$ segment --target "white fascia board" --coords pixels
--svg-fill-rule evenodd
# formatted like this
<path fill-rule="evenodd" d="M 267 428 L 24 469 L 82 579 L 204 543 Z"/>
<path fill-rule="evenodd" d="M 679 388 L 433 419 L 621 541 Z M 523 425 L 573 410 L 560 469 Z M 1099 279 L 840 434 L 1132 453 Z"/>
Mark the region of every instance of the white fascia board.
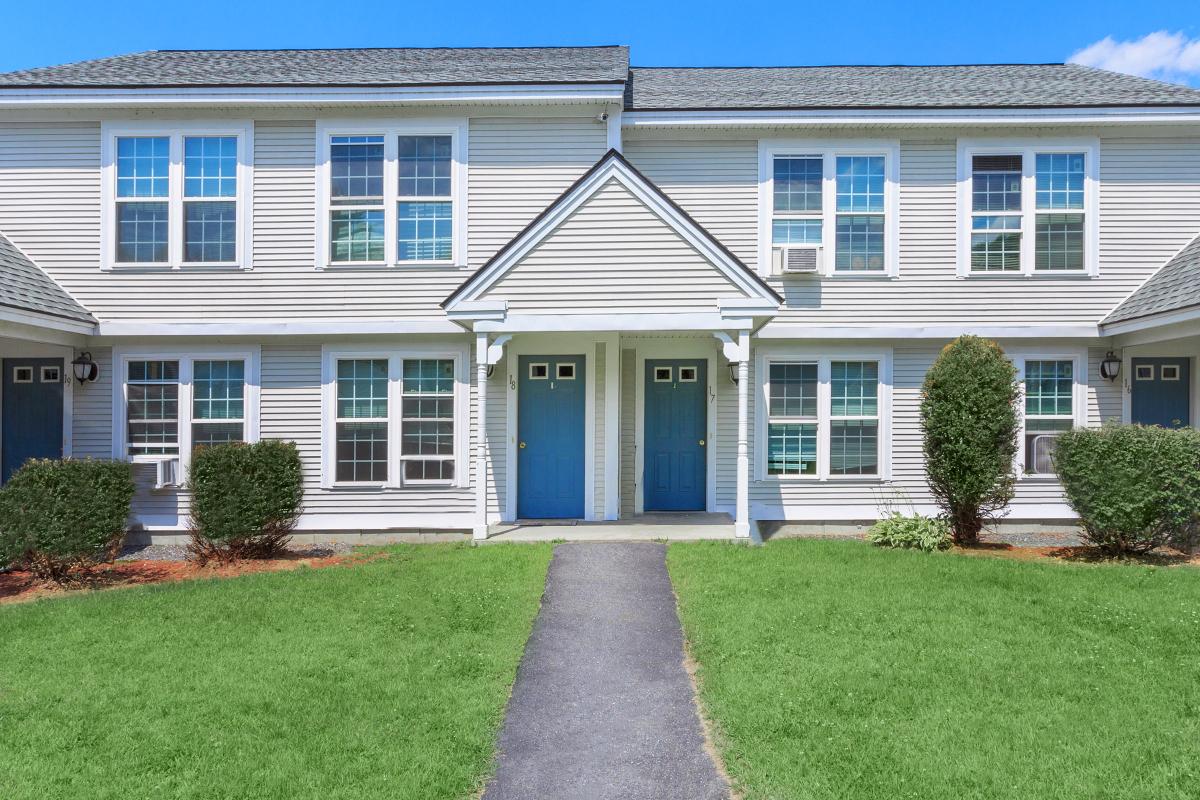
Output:
<path fill-rule="evenodd" d="M 0 307 L 0 323 L 14 323 L 21 326 L 71 334 L 91 335 L 95 333 L 97 326 L 93 323 L 25 310 L 8 307 Z"/>
<path fill-rule="evenodd" d="M 834 326 L 780 322 L 770 322 L 755 334 L 756 339 L 951 339 L 968 334 L 997 339 L 1098 339 L 1102 335 L 1097 325 L 952 325 Z"/>
<path fill-rule="evenodd" d="M 638 313 L 594 314 L 511 314 L 503 321 L 482 320 L 475 323 L 473 331 L 490 333 L 549 332 L 616 332 L 639 331 L 703 331 L 724 330 L 735 327 L 718 313 L 683 313 L 642 314 Z"/>
<path fill-rule="evenodd" d="M 114 337 L 155 336 L 165 337 L 180 336 L 289 336 L 312 335 L 335 336 L 346 335 L 463 333 L 462 327 L 445 318 L 414 318 L 410 319 L 383 319 L 367 321 L 353 320 L 283 320 L 264 322 L 248 322 L 240 320 L 192 322 L 168 321 L 102 322 L 98 327 L 97 336 Z"/>
<path fill-rule="evenodd" d="M 600 84 L 570 84 L 470 86 L 356 87 L 319 86 L 234 87 L 110 88 L 0 88 L 0 108 L 29 107 L 179 107 L 212 105 L 285 106 L 379 104 L 492 103 L 622 103 L 624 90 L 623 83 Z"/>
<path fill-rule="evenodd" d="M 1100 327 L 1104 335 L 1108 336 L 1119 335 L 1190 322 L 1200 319 L 1200 307 L 1194 307 L 1176 311 L 1159 313 L 1133 319 L 1111 323 L 1102 323 Z"/>
<path fill-rule="evenodd" d="M 890 124 L 909 125 L 970 126 L 1073 124 L 1081 125 L 1166 123 L 1193 124 L 1200 122 L 1200 107 L 1114 107 L 1109 108 L 981 109 L 844 109 L 778 110 L 624 111 L 621 124 L 626 128 L 685 127 L 817 126 L 825 127 Z"/>
<path fill-rule="evenodd" d="M 507 315 L 508 300 L 501 299 L 495 300 L 489 299 L 487 300 L 465 300 L 454 304 L 452 308 L 447 309 L 446 313 L 448 318 L 454 320 L 469 321 L 482 320 L 503 321 Z"/>

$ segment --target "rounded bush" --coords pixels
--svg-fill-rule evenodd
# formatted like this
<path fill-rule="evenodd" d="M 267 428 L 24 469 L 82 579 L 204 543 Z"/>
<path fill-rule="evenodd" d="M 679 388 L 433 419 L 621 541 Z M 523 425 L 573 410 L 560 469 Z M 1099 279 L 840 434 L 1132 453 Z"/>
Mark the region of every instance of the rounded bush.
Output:
<path fill-rule="evenodd" d="M 1086 540 L 1111 554 L 1142 553 L 1171 542 L 1187 549 L 1194 540 L 1200 515 L 1200 431 L 1189 428 L 1174 430 L 1153 426 L 1108 424 L 1099 429 L 1076 429 L 1059 435 L 1054 455 L 1054 464 L 1069 503 L 1080 518 Z"/>
<path fill-rule="evenodd" d="M 110 555 L 122 541 L 130 513 L 134 489 L 131 465 L 125 462 L 94 460 L 55 460 L 39 459 L 27 461 L 0 490 L 0 564 L 14 562 L 26 565 L 42 578 L 63 581 L 77 568 L 88 566 Z"/>
<path fill-rule="evenodd" d="M 927 552 L 932 552 L 948 549 L 951 545 L 951 534 L 949 526 L 945 520 L 916 514 L 911 516 L 906 516 L 896 512 L 876 522 L 868 531 L 866 537 L 869 542 L 879 546 L 909 549 L 917 549 Z"/>
<path fill-rule="evenodd" d="M 276 440 L 264 440 L 253 444 L 233 443 L 200 448 L 193 455 L 188 487 L 192 494 L 191 508 L 192 552 L 201 562 L 213 558 L 270 557 L 278 554 L 285 546 L 300 514 L 303 495 L 301 462 L 295 443 Z"/>
<path fill-rule="evenodd" d="M 1013 463 L 1019 429 L 1017 411 L 1019 392 L 1016 370 L 997 343 L 966 334 L 946 346 L 925 376 L 920 411 L 927 479 L 934 498 L 950 525 L 955 543 L 972 544 L 985 524 L 1001 516 L 1014 493 Z"/>

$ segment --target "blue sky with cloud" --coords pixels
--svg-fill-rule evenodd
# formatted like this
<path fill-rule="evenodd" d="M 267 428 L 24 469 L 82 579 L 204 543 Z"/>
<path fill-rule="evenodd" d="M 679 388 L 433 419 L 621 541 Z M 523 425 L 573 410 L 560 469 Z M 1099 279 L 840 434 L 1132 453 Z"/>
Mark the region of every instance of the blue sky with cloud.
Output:
<path fill-rule="evenodd" d="M 232 48 L 629 44 L 636 65 L 741 65 L 1050 62 L 1069 60 L 1200 86 L 1200 20 L 1196 0 L 1162 0 L 1067 2 L 1021 0 L 1001 4 L 938 0 L 920 2 L 803 4 L 790 0 L 695 0 L 691 2 L 640 0 L 544 0 L 431 2 L 415 0 L 359 0 L 353 3 L 310 0 L 202 0 L 172 4 L 156 0 L 124 0 L 116 6 L 87 0 L 59 0 L 53 3 L 9 2 L 3 10 L 5 48 L 0 48 L 0 72 L 149 49 Z"/>

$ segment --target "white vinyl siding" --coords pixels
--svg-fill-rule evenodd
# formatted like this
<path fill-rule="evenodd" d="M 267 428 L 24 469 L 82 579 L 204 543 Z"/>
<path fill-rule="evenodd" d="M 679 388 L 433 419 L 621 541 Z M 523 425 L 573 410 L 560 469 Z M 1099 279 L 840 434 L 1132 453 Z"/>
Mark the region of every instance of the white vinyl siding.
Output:
<path fill-rule="evenodd" d="M 741 290 L 615 178 L 609 181 L 483 294 L 485 298 L 507 300 L 509 311 L 555 313 L 592 313 L 630 308 L 677 311 L 715 311 L 718 298 L 745 296 Z"/>

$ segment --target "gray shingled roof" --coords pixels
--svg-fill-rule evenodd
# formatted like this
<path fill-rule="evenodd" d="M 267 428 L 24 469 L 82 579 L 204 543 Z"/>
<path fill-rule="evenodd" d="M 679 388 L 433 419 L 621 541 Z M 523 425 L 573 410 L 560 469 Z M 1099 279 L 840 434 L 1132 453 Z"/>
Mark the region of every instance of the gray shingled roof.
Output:
<path fill-rule="evenodd" d="M 1105 325 L 1196 306 L 1200 306 L 1200 235 L 1156 272 L 1102 321 Z"/>
<path fill-rule="evenodd" d="M 626 90 L 626 108 L 634 110 L 912 108 L 1009 108 L 1180 105 L 1200 106 L 1200 91 L 1158 81 L 1071 64 L 1005 65 L 780 67 L 776 68 L 632 68 Z"/>
<path fill-rule="evenodd" d="M 0 306 L 59 317 L 77 321 L 95 323 L 94 317 L 6 238 L 0 233 Z"/>
<path fill-rule="evenodd" d="M 320 86 L 392 86 L 552 83 L 623 83 L 628 73 L 628 48 L 623 46 L 594 47 L 498 48 L 391 48 L 369 49 L 150 51 L 0 74 L 0 88 L 251 86 L 301 85 Z"/>

